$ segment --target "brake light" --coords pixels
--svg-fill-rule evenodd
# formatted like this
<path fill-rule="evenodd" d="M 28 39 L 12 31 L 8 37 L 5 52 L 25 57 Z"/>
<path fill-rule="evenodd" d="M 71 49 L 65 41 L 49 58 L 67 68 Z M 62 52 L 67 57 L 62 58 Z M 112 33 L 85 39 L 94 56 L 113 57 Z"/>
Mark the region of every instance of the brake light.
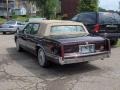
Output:
<path fill-rule="evenodd" d="M 79 46 L 77 45 L 67 45 L 65 46 L 64 47 L 64 53 L 70 53 L 79 52 Z"/>
<path fill-rule="evenodd" d="M 64 51 L 62 50 L 64 50 L 63 47 L 64 46 L 60 46 L 56 44 L 47 44 L 48 50 L 49 52 L 50 50 L 52 54 L 63 57 L 64 55 Z"/>
<path fill-rule="evenodd" d="M 101 25 L 97 24 L 94 26 L 94 30 L 92 30 L 96 33 L 99 32 L 100 28 L 100 26 Z"/>

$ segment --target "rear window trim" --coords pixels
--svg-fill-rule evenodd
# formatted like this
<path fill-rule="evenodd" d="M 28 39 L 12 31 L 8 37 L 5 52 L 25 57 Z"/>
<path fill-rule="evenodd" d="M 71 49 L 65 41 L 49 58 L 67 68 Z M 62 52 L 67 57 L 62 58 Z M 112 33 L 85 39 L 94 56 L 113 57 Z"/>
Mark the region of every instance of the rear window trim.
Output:
<path fill-rule="evenodd" d="M 85 26 L 79 25 L 54 25 L 57 26 L 81 26 L 84 30 L 84 32 L 80 32 L 82 33 L 81 34 L 87 33 L 84 27 Z M 52 27 L 55 27 L 53 26 L 51 26 L 50 33 L 50 35 L 56 36 L 57 35 L 61 35 L 59 34 L 55 34 L 51 33 L 51 31 Z M 78 34 L 78 32 L 76 33 L 77 34 Z M 70 34 L 70 33 L 69 32 L 69 34 Z M 75 33 L 74 33 L 74 34 L 75 34 Z M 80 34 L 80 33 L 79 33 L 79 34 Z"/>

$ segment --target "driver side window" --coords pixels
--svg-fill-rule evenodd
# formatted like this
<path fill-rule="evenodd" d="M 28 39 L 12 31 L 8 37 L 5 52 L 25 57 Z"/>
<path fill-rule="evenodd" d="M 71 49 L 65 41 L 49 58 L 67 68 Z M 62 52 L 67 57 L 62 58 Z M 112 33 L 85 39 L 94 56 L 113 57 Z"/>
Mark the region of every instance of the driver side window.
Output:
<path fill-rule="evenodd" d="M 33 24 L 30 34 L 33 35 L 37 34 L 38 30 L 39 30 L 40 24 L 34 23 L 36 24 Z"/>
<path fill-rule="evenodd" d="M 24 29 L 24 33 L 29 34 L 30 34 L 31 31 L 33 27 L 32 28 L 33 24 L 29 23 Z"/>

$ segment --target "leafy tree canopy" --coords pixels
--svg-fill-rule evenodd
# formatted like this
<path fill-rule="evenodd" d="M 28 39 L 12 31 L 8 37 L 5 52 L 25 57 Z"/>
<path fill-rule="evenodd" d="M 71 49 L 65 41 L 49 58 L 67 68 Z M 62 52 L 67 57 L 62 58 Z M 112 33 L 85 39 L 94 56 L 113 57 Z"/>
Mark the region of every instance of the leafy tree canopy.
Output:
<path fill-rule="evenodd" d="M 79 3 L 77 11 L 79 12 L 90 11 L 98 11 L 98 6 L 99 0 L 79 0 Z"/>
<path fill-rule="evenodd" d="M 50 18 L 54 18 L 56 13 L 58 4 L 56 4 L 60 1 L 58 0 L 27 0 L 30 2 L 36 5 L 36 6 L 39 10 L 41 14 L 41 16 L 46 17 L 50 19 Z"/>

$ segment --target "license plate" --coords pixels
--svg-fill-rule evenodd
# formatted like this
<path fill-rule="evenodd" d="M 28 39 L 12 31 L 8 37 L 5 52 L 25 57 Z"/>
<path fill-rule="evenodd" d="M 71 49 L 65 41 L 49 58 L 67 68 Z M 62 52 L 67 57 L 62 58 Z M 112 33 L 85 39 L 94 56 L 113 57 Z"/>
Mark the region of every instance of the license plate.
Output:
<path fill-rule="evenodd" d="M 79 48 L 79 52 L 82 54 L 94 53 L 95 51 L 95 45 L 94 44 L 90 44 L 88 45 L 80 45 Z"/>

